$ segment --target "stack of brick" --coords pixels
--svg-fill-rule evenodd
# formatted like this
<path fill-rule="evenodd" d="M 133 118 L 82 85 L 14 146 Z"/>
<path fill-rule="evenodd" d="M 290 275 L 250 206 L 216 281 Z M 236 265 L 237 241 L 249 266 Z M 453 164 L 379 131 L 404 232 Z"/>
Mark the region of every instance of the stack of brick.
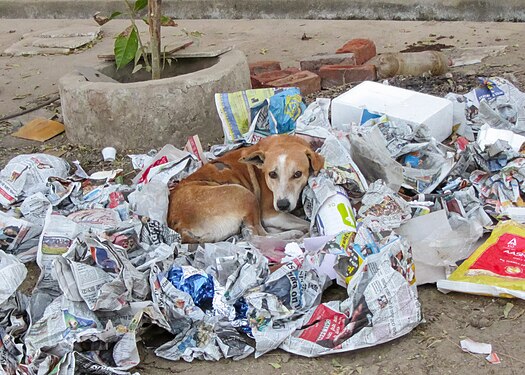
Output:
<path fill-rule="evenodd" d="M 373 41 L 366 39 L 352 39 L 337 50 L 335 55 L 325 55 L 328 56 L 341 56 L 339 60 L 335 59 L 319 67 L 319 75 L 321 78 L 321 85 L 323 89 L 326 89 L 351 83 L 361 82 L 367 80 L 376 80 L 376 69 L 374 65 L 365 63 L 376 56 L 376 47 Z M 352 59 L 348 57 L 352 54 Z"/>
<path fill-rule="evenodd" d="M 298 87 L 301 91 L 301 95 L 307 95 L 319 91 L 321 88 L 321 80 L 318 75 L 309 71 L 291 67 L 292 68 L 281 69 L 280 63 L 277 61 L 261 61 L 250 64 L 250 72 L 252 87 L 257 88 L 282 87 Z"/>
<path fill-rule="evenodd" d="M 257 88 L 280 87 L 298 87 L 304 96 L 318 91 L 322 88 L 326 89 L 350 83 L 355 83 L 367 80 L 376 80 L 376 70 L 374 65 L 366 63 L 376 55 L 376 47 L 373 41 L 366 39 L 352 39 L 346 43 L 333 54 L 315 55 L 300 62 L 301 70 L 294 68 L 281 69 L 279 61 L 260 61 L 250 64 L 250 72 L 252 87 Z"/>

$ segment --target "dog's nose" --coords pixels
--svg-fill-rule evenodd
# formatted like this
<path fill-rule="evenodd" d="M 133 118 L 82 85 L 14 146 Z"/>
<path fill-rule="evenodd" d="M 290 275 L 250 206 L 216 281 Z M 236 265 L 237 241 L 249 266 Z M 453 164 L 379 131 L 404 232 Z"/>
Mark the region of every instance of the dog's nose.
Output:
<path fill-rule="evenodd" d="M 290 202 L 286 199 L 280 199 L 278 200 L 277 201 L 277 205 L 278 209 L 282 211 L 286 211 L 290 206 Z"/>

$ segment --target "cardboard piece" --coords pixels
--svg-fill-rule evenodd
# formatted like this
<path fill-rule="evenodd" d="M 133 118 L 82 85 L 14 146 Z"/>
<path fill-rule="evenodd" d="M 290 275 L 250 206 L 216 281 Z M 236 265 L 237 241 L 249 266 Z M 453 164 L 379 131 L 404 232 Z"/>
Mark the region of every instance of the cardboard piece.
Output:
<path fill-rule="evenodd" d="M 19 138 L 37 141 L 44 142 L 60 134 L 65 131 L 64 125 L 59 122 L 42 118 L 37 118 L 30 121 L 23 126 L 14 133 L 12 133 L 12 136 Z"/>

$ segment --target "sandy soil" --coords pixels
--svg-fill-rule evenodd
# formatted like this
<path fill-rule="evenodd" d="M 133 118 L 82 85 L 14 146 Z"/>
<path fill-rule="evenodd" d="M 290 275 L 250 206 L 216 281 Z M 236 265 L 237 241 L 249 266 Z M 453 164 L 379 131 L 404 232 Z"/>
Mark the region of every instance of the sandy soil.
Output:
<path fill-rule="evenodd" d="M 311 359 L 303 358 L 280 351 L 273 352 L 258 359 L 250 358 L 237 362 L 223 359 L 217 363 L 203 362 L 186 363 L 161 360 L 143 347 L 142 364 L 136 369 L 143 374 L 252 374 L 257 372 L 268 374 L 462 374 L 474 372 L 478 374 L 522 374 L 525 363 L 525 301 L 455 294 L 444 295 L 430 285 L 419 288 L 425 322 L 408 335 L 383 345 L 350 353 Z M 276 59 L 282 61 L 284 66 L 297 66 L 300 58 L 317 53 L 333 51 L 348 39 L 355 37 L 367 37 L 375 40 L 379 52 L 400 50 L 419 41 L 430 42 L 434 41 L 461 47 L 469 46 L 508 45 L 507 52 L 502 55 L 485 59 L 483 63 L 454 70 L 454 77 L 435 80 L 398 81 L 397 84 L 428 92 L 445 93 L 449 91 L 466 92 L 477 74 L 505 74 L 516 81 L 522 88 L 525 83 L 525 65 L 521 52 L 525 45 L 525 35 L 522 24 L 498 23 L 395 22 L 357 21 L 249 20 L 201 20 L 187 21 L 181 20 L 178 27 L 164 32 L 166 45 L 190 37 L 203 46 L 231 44 L 245 51 L 250 61 Z M 124 21 L 105 24 L 103 38 L 91 48 L 68 56 L 0 57 L 0 117 L 34 105 L 58 92 L 57 79 L 76 65 L 94 65 L 98 62 L 97 55 L 111 52 L 112 36 L 126 26 Z M 23 123 L 38 114 L 48 116 L 56 111 L 60 119 L 59 108 L 57 104 L 8 122 L 0 122 L 0 167 L 17 154 L 35 152 L 50 152 L 61 155 L 69 160 L 80 159 L 88 172 L 105 168 L 99 150 L 87 146 L 70 144 L 63 135 L 43 144 L 16 139 L 9 135 Z M 44 31 L 61 26 L 92 23 L 85 20 L 3 20 L 0 24 L 0 51 L 17 40 L 25 33 L 36 30 Z M 491 365 L 480 355 L 473 355 L 460 351 L 459 342 L 464 337 L 492 344 L 502 361 L 500 365 Z M 21 289 L 28 294 L 37 280 L 38 266 L 30 263 L 28 277 Z M 145 144 L 142 150 L 119 150 L 120 157 L 115 165 L 130 172 L 131 166 L 125 151 L 145 151 L 150 149 Z M 344 296 L 343 288 L 332 287 L 327 294 L 331 299 Z M 514 305 L 506 319 L 503 312 L 507 302 Z M 335 96 L 336 90 L 319 96 Z M 301 36 L 305 34 L 313 39 L 302 41 Z"/>

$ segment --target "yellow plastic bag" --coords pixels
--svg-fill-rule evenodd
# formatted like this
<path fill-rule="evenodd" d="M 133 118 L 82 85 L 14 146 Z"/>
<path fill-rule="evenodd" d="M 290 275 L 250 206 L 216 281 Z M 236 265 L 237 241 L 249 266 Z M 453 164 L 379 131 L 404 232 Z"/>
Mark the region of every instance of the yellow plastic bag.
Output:
<path fill-rule="evenodd" d="M 516 297 L 525 299 L 525 225 L 512 221 L 505 221 L 498 224 L 487 241 L 481 246 L 450 275 L 447 280 L 438 281 L 438 289 L 445 291 L 454 291 L 511 298 Z"/>

